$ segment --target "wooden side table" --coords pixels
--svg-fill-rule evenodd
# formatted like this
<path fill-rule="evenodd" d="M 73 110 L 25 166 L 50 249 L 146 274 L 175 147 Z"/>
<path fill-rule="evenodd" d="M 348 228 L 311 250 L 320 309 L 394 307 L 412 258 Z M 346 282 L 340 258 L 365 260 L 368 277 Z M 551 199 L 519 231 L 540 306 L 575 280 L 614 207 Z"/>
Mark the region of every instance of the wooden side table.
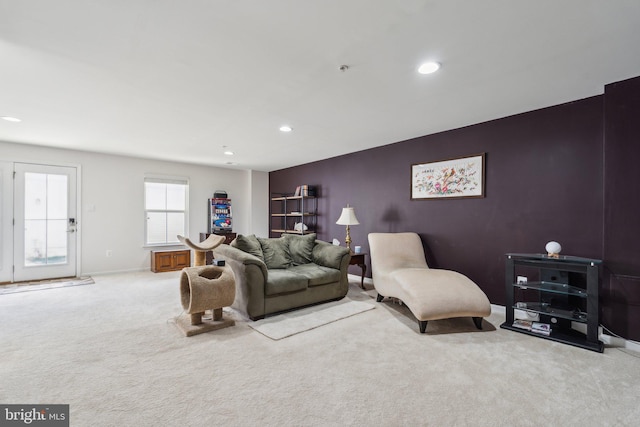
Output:
<path fill-rule="evenodd" d="M 361 288 L 365 290 L 364 284 L 364 280 L 366 272 L 367 267 L 366 266 L 366 253 L 361 253 L 357 254 L 353 253 L 351 255 L 350 265 L 358 265 L 361 269 L 362 270 L 361 277 Z"/>

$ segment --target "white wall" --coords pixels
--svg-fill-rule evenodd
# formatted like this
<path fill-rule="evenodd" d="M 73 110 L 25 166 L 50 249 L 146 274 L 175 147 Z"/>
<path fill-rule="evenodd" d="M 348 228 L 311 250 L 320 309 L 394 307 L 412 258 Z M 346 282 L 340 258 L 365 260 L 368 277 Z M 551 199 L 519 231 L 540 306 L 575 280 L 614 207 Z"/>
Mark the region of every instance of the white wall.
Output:
<path fill-rule="evenodd" d="M 269 229 L 270 223 L 268 214 L 270 198 L 269 193 L 269 175 L 267 172 L 249 171 L 249 184 L 250 188 L 249 195 L 251 201 L 250 220 L 250 225 L 251 233 L 261 237 L 269 237 Z"/>
<path fill-rule="evenodd" d="M 72 166 L 81 166 L 81 207 L 78 217 L 81 240 L 81 274 L 92 274 L 121 271 L 150 269 L 150 257 L 149 248 L 143 248 L 145 221 L 143 199 L 143 181 L 145 174 L 187 177 L 190 183 L 189 224 L 188 236 L 198 239 L 198 233 L 207 231 L 207 198 L 212 197 L 215 190 L 225 190 L 233 201 L 233 232 L 245 234 L 267 235 L 268 203 L 261 202 L 268 199 L 268 177 L 267 173 L 134 158 L 10 143 L 0 141 L 0 161 L 36 163 Z M 107 249 L 112 251 L 112 257 L 105 256 Z M 254 190 L 264 191 L 263 195 L 255 194 Z M 254 176 L 259 183 L 252 184 Z"/>

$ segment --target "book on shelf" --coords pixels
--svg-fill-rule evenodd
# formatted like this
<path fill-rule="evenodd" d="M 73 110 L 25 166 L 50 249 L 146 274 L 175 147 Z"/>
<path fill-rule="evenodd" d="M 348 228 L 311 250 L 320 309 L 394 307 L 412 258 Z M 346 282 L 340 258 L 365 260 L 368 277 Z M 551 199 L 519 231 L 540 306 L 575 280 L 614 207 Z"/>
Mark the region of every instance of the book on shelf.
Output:
<path fill-rule="evenodd" d="M 301 194 L 301 186 L 297 186 L 294 194 L 294 197 L 300 196 Z"/>
<path fill-rule="evenodd" d="M 532 322 L 531 325 L 531 331 L 539 334 L 549 336 L 551 332 L 551 325 L 546 323 L 536 322 Z"/>
<path fill-rule="evenodd" d="M 534 323 L 530 320 L 519 319 L 515 319 L 512 325 L 514 327 L 530 331 L 532 328 L 532 323 Z"/>

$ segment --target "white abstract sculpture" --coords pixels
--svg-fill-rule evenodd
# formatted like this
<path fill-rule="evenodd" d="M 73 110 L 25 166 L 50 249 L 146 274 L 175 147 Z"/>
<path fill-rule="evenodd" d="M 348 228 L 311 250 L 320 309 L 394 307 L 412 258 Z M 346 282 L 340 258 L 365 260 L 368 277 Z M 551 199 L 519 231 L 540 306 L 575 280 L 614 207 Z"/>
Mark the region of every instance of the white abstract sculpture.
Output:
<path fill-rule="evenodd" d="M 561 251 L 561 246 L 558 242 L 552 241 L 551 241 L 546 244 L 545 248 L 547 252 L 549 257 L 559 258 L 559 254 Z"/>
<path fill-rule="evenodd" d="M 300 232 L 306 231 L 308 230 L 308 226 L 301 222 L 298 222 L 294 224 L 294 230 Z"/>

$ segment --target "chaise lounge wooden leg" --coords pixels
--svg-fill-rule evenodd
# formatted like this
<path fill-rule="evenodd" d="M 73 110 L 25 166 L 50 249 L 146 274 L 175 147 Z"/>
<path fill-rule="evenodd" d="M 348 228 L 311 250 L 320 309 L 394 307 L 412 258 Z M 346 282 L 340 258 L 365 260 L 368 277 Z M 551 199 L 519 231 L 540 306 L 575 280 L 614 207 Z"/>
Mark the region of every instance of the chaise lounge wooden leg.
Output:
<path fill-rule="evenodd" d="M 481 317 L 472 317 L 474 323 L 477 328 L 477 329 L 482 330 L 482 322 L 483 318 Z"/>
<path fill-rule="evenodd" d="M 421 333 L 425 333 L 428 321 L 419 321 L 420 334 Z"/>
<path fill-rule="evenodd" d="M 380 294 L 378 294 L 376 300 L 377 302 L 381 302 L 384 298 L 385 297 Z"/>

